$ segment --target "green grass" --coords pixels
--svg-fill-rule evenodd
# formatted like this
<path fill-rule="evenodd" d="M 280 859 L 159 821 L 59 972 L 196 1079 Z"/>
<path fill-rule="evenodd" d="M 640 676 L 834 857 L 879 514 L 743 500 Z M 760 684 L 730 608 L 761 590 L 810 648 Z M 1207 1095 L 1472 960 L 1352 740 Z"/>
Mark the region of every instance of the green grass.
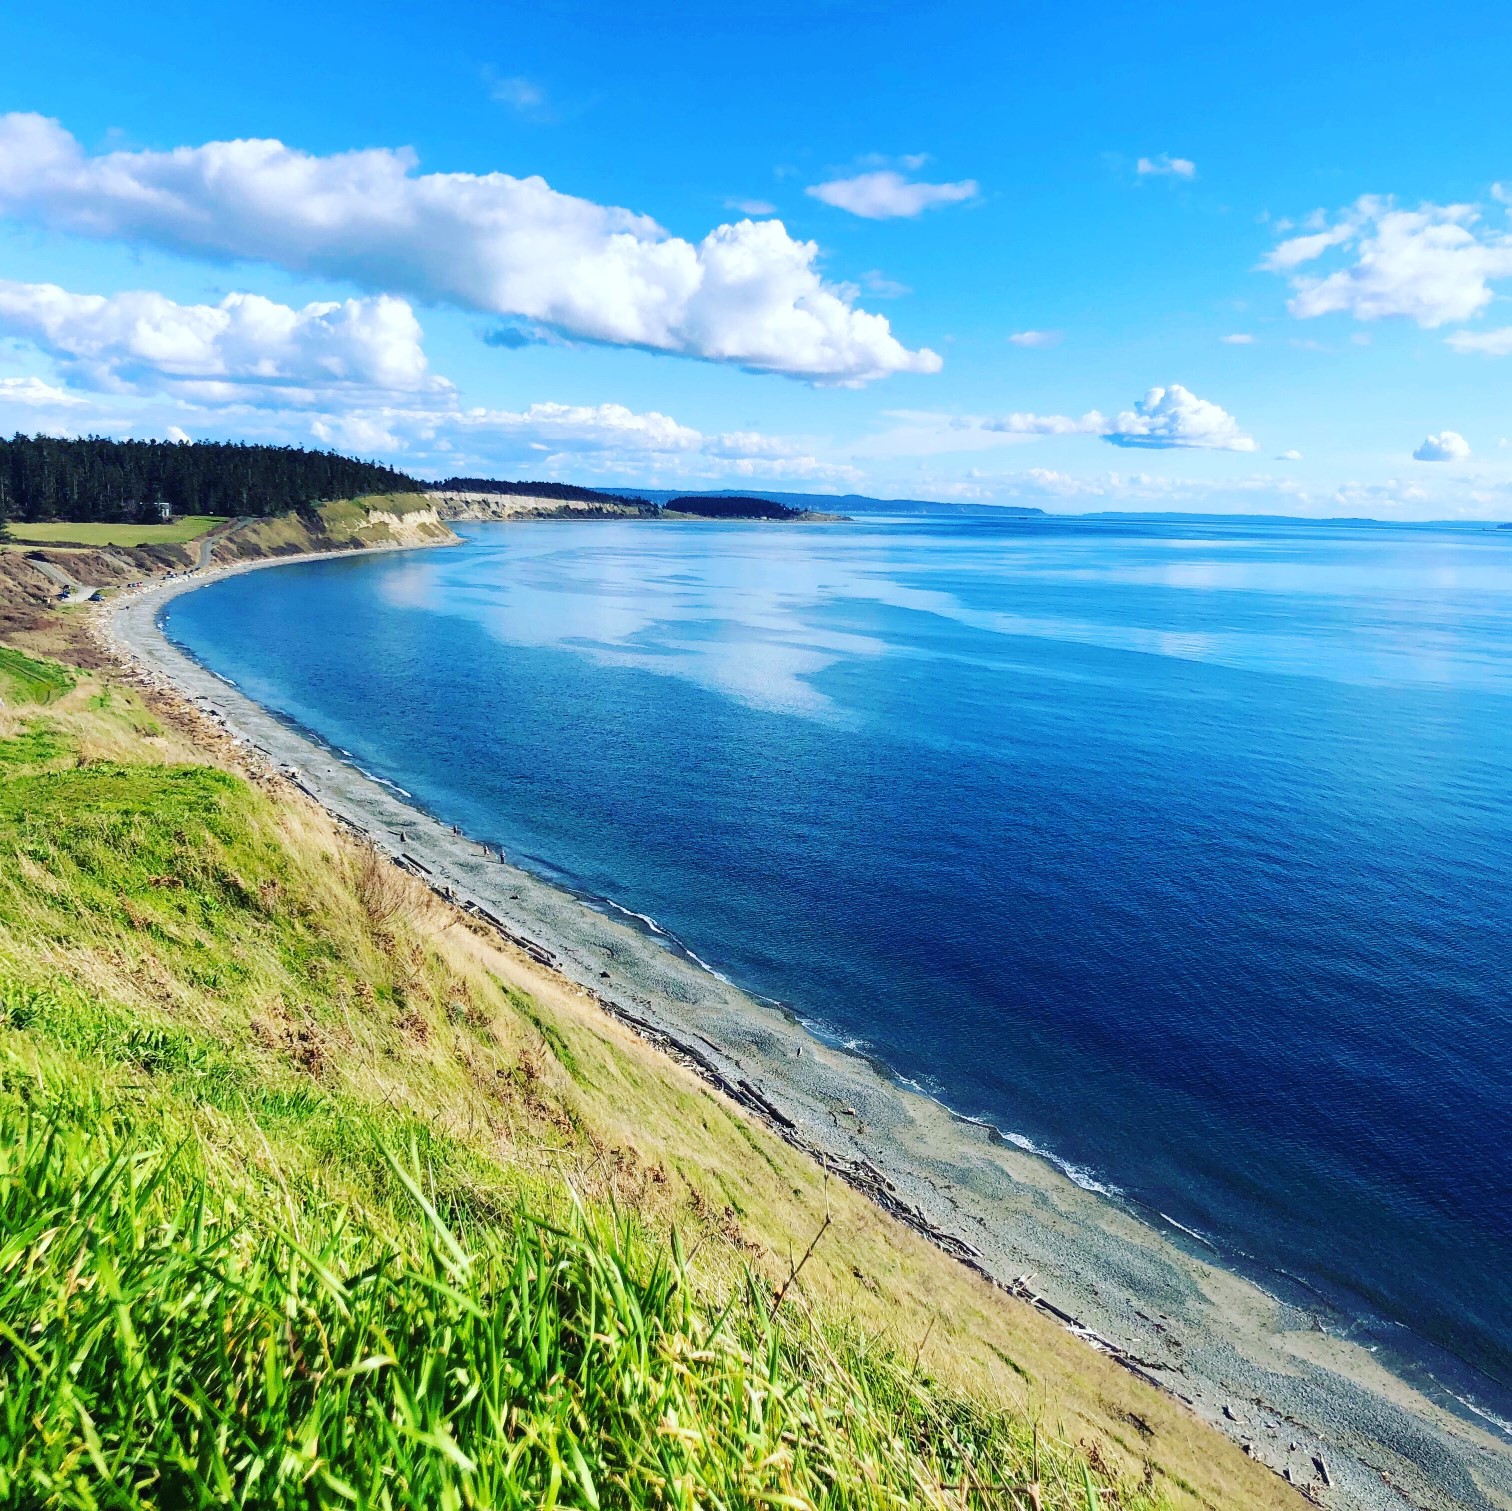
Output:
<path fill-rule="evenodd" d="M 888 1349 L 773 1306 L 771 1293 L 753 1281 L 717 1303 L 700 1295 L 679 1248 L 650 1242 L 632 1223 L 579 1208 L 561 1225 L 518 1214 L 487 1226 L 449 1218 L 431 1199 L 422 1167 L 382 1155 L 409 1210 L 398 1237 L 381 1236 L 335 1202 L 208 1177 L 193 1148 L 134 1131 L 129 1114 L 76 1104 L 0 1114 L 0 1498 L 7 1505 L 69 1508 L 190 1506 L 291 1507 L 965 1506 L 1003 1504 L 1002 1493 L 954 1491 L 963 1480 L 998 1486 L 1039 1476 L 1049 1506 L 1096 1506 L 1098 1487 L 1074 1453 L 1037 1444 L 1024 1425 L 941 1395 L 931 1378 Z"/>
<path fill-rule="evenodd" d="M 30 523 L 14 521 L 8 527 L 8 542 L 17 545 L 75 545 L 93 547 L 115 546 L 124 547 L 183 544 L 197 539 L 215 526 L 225 522 L 225 516 L 184 516 L 162 524 L 71 522 Z"/>
<path fill-rule="evenodd" d="M 9 704 L 45 704 L 53 702 L 76 686 L 76 678 L 68 668 L 54 661 L 36 659 L 10 647 L 0 646 L 0 701 Z"/>

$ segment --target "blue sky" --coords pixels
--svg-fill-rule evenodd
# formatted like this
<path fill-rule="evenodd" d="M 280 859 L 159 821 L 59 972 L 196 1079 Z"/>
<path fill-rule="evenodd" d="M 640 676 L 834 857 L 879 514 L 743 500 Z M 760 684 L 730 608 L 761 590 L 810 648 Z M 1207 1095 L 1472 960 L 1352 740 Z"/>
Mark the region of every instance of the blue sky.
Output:
<path fill-rule="evenodd" d="M 743 486 L 1035 503 L 1051 509 L 1157 508 L 1512 519 L 1512 136 L 1505 127 L 1512 10 L 1485 5 L 1330 4 L 1121 6 L 650 5 L 130 7 L 65 3 L 7 17 L 0 81 L 0 429 L 276 439 L 380 455 L 426 477 L 458 472 L 675 487 Z"/>

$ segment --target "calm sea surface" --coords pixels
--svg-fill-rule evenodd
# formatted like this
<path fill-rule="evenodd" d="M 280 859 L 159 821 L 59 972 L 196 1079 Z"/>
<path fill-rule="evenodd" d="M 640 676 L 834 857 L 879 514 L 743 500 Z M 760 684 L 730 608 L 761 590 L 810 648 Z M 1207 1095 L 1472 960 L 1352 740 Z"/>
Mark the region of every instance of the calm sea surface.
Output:
<path fill-rule="evenodd" d="M 1183 523 L 878 518 L 834 527 L 596 524 L 466 525 L 464 548 L 291 566 L 225 580 L 170 604 L 168 630 L 212 668 L 518 862 L 657 919 L 718 969 L 1005 1134 L 1050 1154 L 1077 1178 L 1176 1221 L 1277 1286 L 1317 1290 L 1380 1342 L 1506 1418 L 1512 1364 L 1512 533 Z"/>

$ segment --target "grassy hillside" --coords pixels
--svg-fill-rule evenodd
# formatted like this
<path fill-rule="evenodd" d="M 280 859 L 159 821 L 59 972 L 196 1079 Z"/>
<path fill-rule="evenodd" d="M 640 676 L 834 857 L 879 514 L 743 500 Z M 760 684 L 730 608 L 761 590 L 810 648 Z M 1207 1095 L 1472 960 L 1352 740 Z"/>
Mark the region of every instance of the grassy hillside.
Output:
<path fill-rule="evenodd" d="M 1005 1506 L 1296 1505 L 1292 1493 L 1173 1403 L 929 1247 L 599 1012 L 585 994 L 508 949 L 352 839 L 275 777 L 238 769 L 230 742 L 177 706 L 151 705 L 115 675 L 34 664 L 22 679 L 39 697 L 0 708 L 0 1504 L 22 1506 Z"/>
<path fill-rule="evenodd" d="M 42 523 L 12 522 L 7 529 L 10 544 L 26 546 L 63 544 L 96 547 L 112 546 L 125 547 L 184 544 L 197 539 L 215 526 L 225 522 L 224 516 L 184 516 L 163 524 L 46 522 Z"/>
<path fill-rule="evenodd" d="M 217 562 L 310 552 L 451 538 L 449 529 L 434 521 L 434 502 L 421 493 L 371 496 L 325 504 L 309 510 L 286 513 L 247 523 L 216 546 Z"/>

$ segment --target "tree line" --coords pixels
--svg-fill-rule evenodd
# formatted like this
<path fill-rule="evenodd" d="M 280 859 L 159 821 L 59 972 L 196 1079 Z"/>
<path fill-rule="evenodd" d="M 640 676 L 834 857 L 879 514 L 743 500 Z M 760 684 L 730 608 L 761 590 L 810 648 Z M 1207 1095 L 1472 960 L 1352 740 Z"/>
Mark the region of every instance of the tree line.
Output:
<path fill-rule="evenodd" d="M 293 447 L 224 442 L 180 443 L 93 437 L 77 439 L 17 435 L 0 443 L 0 521 L 111 521 L 156 519 L 158 503 L 167 503 L 175 515 L 264 516 L 336 499 L 375 494 L 421 491 L 423 484 L 392 468 L 327 452 Z"/>

